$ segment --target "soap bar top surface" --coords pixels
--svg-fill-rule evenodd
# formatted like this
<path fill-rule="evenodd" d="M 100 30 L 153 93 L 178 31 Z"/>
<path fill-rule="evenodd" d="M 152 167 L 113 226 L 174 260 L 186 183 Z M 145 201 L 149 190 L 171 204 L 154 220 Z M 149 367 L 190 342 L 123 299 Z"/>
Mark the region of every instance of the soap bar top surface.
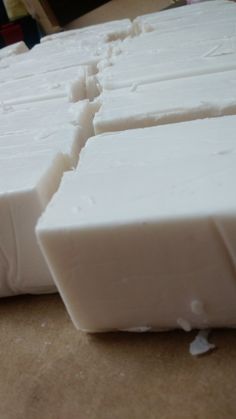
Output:
<path fill-rule="evenodd" d="M 58 229 L 78 227 L 84 228 L 104 224 L 133 222 L 137 220 L 166 219 L 173 219 L 184 217 L 192 217 L 211 216 L 224 213 L 229 214 L 236 210 L 236 202 L 230 186 L 235 172 L 235 137 L 236 117 L 232 116 L 208 120 L 202 120 L 151 128 L 104 134 L 88 141 L 86 146 L 81 155 L 79 166 L 75 173 L 66 175 L 59 192 L 48 206 L 47 210 L 40 223 L 40 228 Z M 72 192 L 76 189 L 77 193 Z"/>
<path fill-rule="evenodd" d="M 139 16 L 136 19 L 141 22 L 159 22 L 157 21 L 164 22 L 162 21 L 168 22 L 169 20 L 173 20 L 181 18 L 187 18 L 191 16 L 195 16 L 195 17 L 208 14 L 209 13 L 216 13 L 220 12 L 221 13 L 228 9 L 232 7 L 233 5 L 232 1 L 224 0 L 211 0 L 192 4 L 191 7 L 187 7 L 183 6 L 175 8 L 163 10 L 157 12 L 149 13 Z"/>
<path fill-rule="evenodd" d="M 179 54 L 173 50 L 173 34 L 169 44 L 165 45 L 168 38 L 164 37 L 164 45 L 161 41 L 159 37 L 153 36 L 153 33 L 145 34 L 145 39 L 140 39 L 136 44 L 136 38 L 134 41 L 135 47 L 132 40 L 127 44 L 128 50 L 125 50 L 124 46 L 120 48 L 120 55 L 110 60 L 101 63 L 99 72 L 96 76 L 99 83 L 102 89 L 112 89 L 130 86 L 135 83 L 147 83 L 176 78 L 180 78 L 235 69 L 236 46 L 235 35 L 235 21 L 233 23 L 223 27 L 218 39 L 214 41 L 206 35 L 200 42 L 191 40 L 189 44 L 183 44 L 178 49 Z M 226 34 L 229 28 L 233 36 Z M 131 53 L 128 49 L 131 45 Z M 143 50 L 143 55 L 139 52 Z M 198 37 L 197 31 L 195 36 Z M 220 27 L 216 28 L 220 31 Z M 152 35 L 153 39 L 149 39 Z"/>
<path fill-rule="evenodd" d="M 85 95 L 85 69 L 82 67 L 71 67 L 71 68 L 48 72 L 44 74 L 36 75 L 22 79 L 14 80 L 2 83 L 0 83 L 0 101 L 15 103 L 21 103 L 27 101 L 32 102 L 39 100 L 62 97 L 68 97 L 68 101 L 73 95 L 77 98 L 84 99 Z"/>
<path fill-rule="evenodd" d="M 232 1 L 218 1 L 209 1 L 191 5 L 191 7 L 185 7 L 185 6 L 153 13 L 137 17 L 134 21 L 134 27 L 136 32 L 158 30 L 156 31 L 170 30 L 170 31 L 181 26 L 187 26 L 215 20 L 224 20 L 234 13 L 236 6 Z"/>
<path fill-rule="evenodd" d="M 20 104 L 0 104 L 0 134 L 6 134 L 11 132 L 24 131 L 43 131 L 44 133 L 45 128 L 51 128 L 55 131 L 60 126 L 68 123 L 76 125 L 78 117 L 84 106 L 84 100 L 70 105 L 66 98 L 57 98 L 59 99 L 54 99 L 42 101 L 28 102 Z"/>
<path fill-rule="evenodd" d="M 114 131 L 170 123 L 220 115 L 236 113 L 236 70 L 219 73 L 209 74 L 181 79 L 176 79 L 147 84 L 134 85 L 129 88 L 117 89 L 104 91 L 97 100 L 101 105 L 100 109 L 95 115 L 94 121 L 95 133 Z"/>

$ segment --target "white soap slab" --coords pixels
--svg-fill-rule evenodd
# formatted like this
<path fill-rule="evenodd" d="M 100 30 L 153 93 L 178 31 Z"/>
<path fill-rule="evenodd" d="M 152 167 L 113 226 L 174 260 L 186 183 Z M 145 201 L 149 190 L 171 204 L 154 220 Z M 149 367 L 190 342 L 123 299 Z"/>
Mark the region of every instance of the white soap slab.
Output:
<path fill-rule="evenodd" d="M 235 15 L 233 14 L 228 20 L 216 22 L 200 23 L 197 25 L 190 26 L 187 28 L 180 26 L 175 30 L 159 32 L 155 31 L 142 34 L 132 38 L 128 38 L 119 44 L 121 52 L 126 54 L 135 53 L 140 49 L 144 52 L 148 49 L 154 51 L 168 49 L 182 49 L 183 46 L 191 48 L 196 44 L 203 42 L 214 41 L 218 42 L 227 39 L 231 38 L 236 36 L 236 4 L 235 6 Z"/>
<path fill-rule="evenodd" d="M 236 285 L 235 281 L 236 239 L 236 198 L 233 192 L 236 167 L 235 141 L 236 117 L 218 118 L 102 135 L 88 141 L 81 157 L 78 171 L 64 175 L 60 189 L 54 196 L 37 226 L 37 232 L 45 257 L 75 326 L 91 332 L 115 330 L 158 330 L 181 327 L 188 324 L 188 329 L 227 326 L 236 327 Z M 196 306 L 203 309 L 196 311 Z"/>
<path fill-rule="evenodd" d="M 77 39 L 77 37 L 66 37 L 61 39 L 56 39 L 49 42 L 44 42 L 36 45 L 31 49 L 30 53 L 31 57 L 37 58 L 37 57 L 41 56 L 45 57 L 54 55 L 55 54 L 63 54 L 66 48 L 67 53 L 69 51 L 77 55 L 87 53 L 89 57 L 93 53 L 94 56 L 100 55 L 104 55 L 104 48 L 107 49 L 110 44 L 112 45 L 115 41 L 108 44 L 105 37 L 100 37 L 97 39 L 96 37 Z"/>
<path fill-rule="evenodd" d="M 55 130 L 60 126 L 65 124 L 76 125 L 81 124 L 81 115 L 84 115 L 83 125 L 83 129 L 87 129 L 87 113 L 92 114 L 93 110 L 88 101 L 87 100 L 78 102 L 70 105 L 66 99 L 56 99 L 32 102 L 27 102 L 23 104 L 16 105 L 0 104 L 0 135 L 20 131 L 36 131 L 40 132 L 50 128 L 50 129 Z"/>
<path fill-rule="evenodd" d="M 113 65 L 107 67 L 101 68 L 99 73 L 94 78 L 99 85 L 100 92 L 104 89 L 114 89 L 166 80 L 189 77 L 204 74 L 221 72 L 236 69 L 236 46 L 234 37 L 229 42 L 222 40 L 218 42 L 211 48 L 207 41 L 204 49 L 202 44 L 193 48 L 193 52 L 188 53 L 188 48 L 180 50 L 180 55 L 178 60 L 175 52 L 170 51 L 158 52 L 147 51 L 142 54 L 125 54 L 114 61 Z M 205 53 L 200 55 L 200 52 L 205 50 Z"/>
<path fill-rule="evenodd" d="M 41 38 L 41 42 L 45 42 L 57 39 L 61 39 L 65 38 L 76 37 L 80 40 L 83 39 L 87 39 L 96 37 L 107 36 L 107 40 L 113 40 L 117 39 L 124 38 L 130 34 L 132 30 L 132 25 L 130 19 L 123 19 L 121 20 L 111 21 L 82 28 L 78 29 L 70 30 L 50 35 L 44 36 L 46 37 Z"/>
<path fill-rule="evenodd" d="M 99 55 L 106 55 L 106 51 L 110 48 L 108 44 L 104 45 L 105 41 L 101 37 L 101 40 L 96 42 L 94 39 L 90 42 L 85 40 L 78 41 L 73 38 L 66 38 L 61 40 L 57 39 L 48 43 L 36 44 L 27 54 L 15 55 L 7 57 L 4 60 L 0 61 L 0 71 L 13 66 L 15 66 L 17 71 L 19 63 L 25 62 L 29 68 L 26 71 L 27 75 L 32 73 L 32 64 L 41 62 L 42 69 L 38 64 L 38 68 L 37 72 L 45 72 L 44 67 L 50 65 L 49 70 L 51 72 L 51 67 L 56 70 L 55 61 L 59 61 L 59 67 L 66 68 L 74 63 L 78 63 L 78 57 L 83 61 L 87 59 L 88 63 L 94 64 L 94 59 Z M 55 58 L 52 60 L 52 55 Z M 0 76 L 3 80 L 3 75 Z M 21 67 L 19 66 L 19 72 Z M 35 74 L 34 70 L 33 74 Z"/>
<path fill-rule="evenodd" d="M 154 24 L 160 22 L 166 22 L 173 21 L 177 20 L 181 18 L 188 18 L 192 16 L 198 17 L 199 16 L 203 16 L 207 15 L 205 14 L 222 12 L 227 9 L 232 7 L 232 1 L 224 0 L 211 0 L 192 4 L 190 7 L 190 5 L 173 8 L 166 9 L 156 12 L 146 14 L 139 16 L 135 18 L 133 23 L 137 24 L 152 23 Z"/>
<path fill-rule="evenodd" d="M 185 6 L 170 10 L 166 10 L 137 17 L 133 23 L 135 33 L 144 32 L 154 30 L 167 30 L 167 26 L 171 30 L 179 28 L 183 26 L 208 22 L 215 20 L 224 20 L 235 13 L 236 5 L 231 1 L 209 1 L 191 5 L 194 7 Z"/>
<path fill-rule="evenodd" d="M 48 202 L 48 200 L 59 185 L 61 177 L 64 171 L 70 169 L 68 162 L 60 151 L 41 146 L 36 150 L 32 145 L 32 148 L 27 148 L 24 153 L 7 156 L 3 153 L 0 157 L 0 209 L 1 219 L 0 223 L 1 241 L 0 264 L 0 295 L 5 296 L 28 292 L 32 293 L 51 292 L 56 290 L 50 275 L 41 255 L 36 242 L 34 232 L 34 227 L 38 218 Z M 59 142 L 63 145 L 62 139 L 57 132 Z"/>
<path fill-rule="evenodd" d="M 76 53 L 76 50 L 64 49 L 60 52 L 53 54 L 53 60 L 50 54 L 46 56 L 43 52 L 35 56 L 31 54 L 27 54 L 27 59 L 17 61 L 10 59 L 6 64 L 5 60 L 1 67 L 1 61 L 0 63 L 0 82 L 10 81 L 17 79 L 22 79 L 27 77 L 70 68 L 73 67 L 77 68 L 83 65 L 90 65 L 95 73 L 96 69 L 96 66 L 99 60 L 106 56 L 106 51 L 108 51 L 109 47 L 104 46 L 103 53 L 101 57 L 96 53 L 90 52 L 89 54 L 87 50 L 81 50 Z"/>
<path fill-rule="evenodd" d="M 0 83 L 0 101 L 12 103 L 23 103 L 27 101 L 31 102 L 41 100 L 64 97 L 73 102 L 86 98 L 86 90 L 85 81 L 86 67 L 73 67 L 66 69 L 41 74 L 7 82 Z"/>
<path fill-rule="evenodd" d="M 25 42 L 21 41 L 20 42 L 10 45 L 0 49 L 0 61 L 8 57 L 20 54 L 22 54 L 29 51 L 28 47 L 26 46 Z"/>
<path fill-rule="evenodd" d="M 116 131 L 172 123 L 196 119 L 226 115 L 236 114 L 236 70 L 224 72 L 191 77 L 184 79 L 177 79 L 154 83 L 139 85 L 135 87 L 105 91 L 97 100 L 101 105 L 99 110 L 95 115 L 94 122 L 94 128 L 96 135 L 103 132 Z"/>
<path fill-rule="evenodd" d="M 215 144 L 215 150 L 212 155 L 213 156 L 230 154 L 231 149 L 225 148 L 223 153 L 219 151 L 222 144 L 222 137 L 229 139 L 230 143 L 234 144 L 235 133 L 234 129 L 236 122 L 236 115 L 222 117 L 198 120 L 147 128 L 104 133 L 93 137 L 88 140 L 80 155 L 80 161 L 75 174 L 82 172 L 92 174 L 109 171 L 127 169 L 133 167 L 146 168 L 149 164 L 151 168 L 157 164 L 165 164 L 165 160 L 169 160 L 169 165 L 173 164 L 176 158 L 180 157 L 179 153 L 184 143 L 184 151 L 202 158 L 202 153 L 204 153 L 204 148 L 199 148 L 194 146 L 198 141 L 202 144 Z M 154 153 L 158 141 L 161 153 Z M 165 138 L 167 138 L 166 144 L 162 147 Z M 147 152 L 147 143 L 151 151 Z M 201 133 L 205 133 L 201 140 Z M 189 139 L 185 141 L 185 137 Z M 142 158 L 139 157 L 142 153 Z"/>
<path fill-rule="evenodd" d="M 234 54 L 236 50 L 236 37 L 232 37 L 216 41 L 209 41 L 197 43 L 193 43 L 181 45 L 176 48 L 155 47 L 147 44 L 143 53 L 143 48 L 136 48 L 127 53 L 118 46 L 114 49 L 112 57 L 107 60 L 102 60 L 98 65 L 100 74 L 98 76 L 91 76 L 86 78 L 86 88 L 88 97 L 93 98 L 100 94 L 97 85 L 97 78 L 103 80 L 104 74 L 112 72 L 111 66 L 115 67 L 116 73 L 126 72 L 124 64 L 125 62 L 130 68 L 129 72 L 133 72 L 133 63 L 135 62 L 141 74 L 141 68 L 145 66 L 142 72 L 146 72 L 144 79 L 141 79 L 141 83 L 149 83 L 149 75 L 153 81 L 161 75 L 165 79 L 166 76 L 173 78 L 184 75 L 187 77 L 191 76 L 190 67 L 194 75 L 198 71 L 202 72 L 207 65 L 211 63 L 211 57 L 219 56 L 223 58 L 224 56 Z M 163 72 L 159 74 L 155 74 L 155 63 L 160 64 Z M 139 79 L 136 84 L 135 81 L 130 87 L 133 91 L 140 83 Z M 164 66 L 168 69 L 170 69 L 170 73 L 164 73 Z M 176 67 L 180 67 L 180 73 L 175 74 Z M 193 59 L 195 64 L 198 60 L 198 65 L 188 64 Z M 200 67 L 200 63 L 204 64 L 203 68 Z M 230 60 L 228 57 L 229 65 L 230 67 Z M 215 68 L 216 72 L 219 69 Z M 102 90 L 102 85 L 99 89 Z M 224 70 L 226 68 L 222 66 Z M 214 72 L 214 68 L 211 70 Z"/>
<path fill-rule="evenodd" d="M 0 296 L 12 295 L 22 293 L 39 293 L 56 291 L 50 274 L 36 242 L 34 229 L 38 218 L 59 186 L 63 172 L 76 166 L 80 151 L 88 137 L 92 135 L 92 108 L 87 101 L 77 103 L 74 109 L 74 125 L 63 125 L 63 120 L 51 124 L 50 114 L 48 124 L 38 112 L 38 119 L 41 119 L 42 126 L 38 124 L 38 128 L 31 109 L 27 117 L 27 107 L 21 111 L 25 118 L 21 133 L 18 126 L 14 125 L 14 111 L 12 111 L 11 119 L 13 123 L 12 132 L 0 135 Z M 55 101 L 53 109 L 58 112 L 57 101 Z M 33 109 L 36 104 L 30 104 Z M 50 102 L 44 101 L 44 105 Z M 0 128 L 2 124 L 0 119 Z"/>

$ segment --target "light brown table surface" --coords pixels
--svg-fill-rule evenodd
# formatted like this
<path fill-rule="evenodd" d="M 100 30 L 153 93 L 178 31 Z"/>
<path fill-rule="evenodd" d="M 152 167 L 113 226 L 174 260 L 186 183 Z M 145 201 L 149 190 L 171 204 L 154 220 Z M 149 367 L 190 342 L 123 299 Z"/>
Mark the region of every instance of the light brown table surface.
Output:
<path fill-rule="evenodd" d="M 236 331 L 213 331 L 211 339 L 219 348 L 210 354 L 199 358 L 192 357 L 188 351 L 188 347 L 196 332 L 187 333 L 181 332 L 148 333 L 142 334 L 117 333 L 93 335 L 87 335 L 77 331 L 72 324 L 58 295 L 47 296 L 26 296 L 0 300 L 0 419 L 136 419 L 221 419 L 236 418 Z"/>

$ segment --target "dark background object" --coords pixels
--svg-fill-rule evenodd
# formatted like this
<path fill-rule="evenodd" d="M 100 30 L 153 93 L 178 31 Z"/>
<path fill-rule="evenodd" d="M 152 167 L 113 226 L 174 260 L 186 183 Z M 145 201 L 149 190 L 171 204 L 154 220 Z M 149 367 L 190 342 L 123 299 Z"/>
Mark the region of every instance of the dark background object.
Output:
<path fill-rule="evenodd" d="M 44 7 L 48 5 L 50 7 L 58 21 L 61 26 L 63 26 L 71 21 L 88 12 L 106 3 L 111 0 L 89 0 L 77 1 L 59 0 L 61 1 L 55 0 L 41 0 L 41 2 Z"/>
<path fill-rule="evenodd" d="M 40 38 L 39 30 L 37 22 L 29 15 L 15 20 L 10 23 L 2 0 L 0 0 L 0 49 L 6 46 L 20 41 L 24 41 L 29 48 L 33 47 L 37 43 L 39 42 Z"/>
<path fill-rule="evenodd" d="M 8 23 L 9 21 L 4 5 L 2 1 L 3 0 L 0 0 L 0 25 L 2 25 Z"/>

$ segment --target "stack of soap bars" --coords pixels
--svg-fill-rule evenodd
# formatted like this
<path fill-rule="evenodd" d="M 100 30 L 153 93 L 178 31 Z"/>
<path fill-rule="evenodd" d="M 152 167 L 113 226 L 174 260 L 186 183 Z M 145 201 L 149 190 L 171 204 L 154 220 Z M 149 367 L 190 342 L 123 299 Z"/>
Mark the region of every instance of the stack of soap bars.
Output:
<path fill-rule="evenodd" d="M 91 332 L 118 330 L 138 331 L 219 327 L 236 327 L 236 197 L 234 192 L 236 172 L 236 4 L 226 0 L 215 0 L 137 17 L 133 22 L 126 19 L 47 36 L 30 51 L 18 44 L 0 52 L 0 296 L 8 296 L 23 293 L 44 293 L 58 290 L 76 327 Z"/>

